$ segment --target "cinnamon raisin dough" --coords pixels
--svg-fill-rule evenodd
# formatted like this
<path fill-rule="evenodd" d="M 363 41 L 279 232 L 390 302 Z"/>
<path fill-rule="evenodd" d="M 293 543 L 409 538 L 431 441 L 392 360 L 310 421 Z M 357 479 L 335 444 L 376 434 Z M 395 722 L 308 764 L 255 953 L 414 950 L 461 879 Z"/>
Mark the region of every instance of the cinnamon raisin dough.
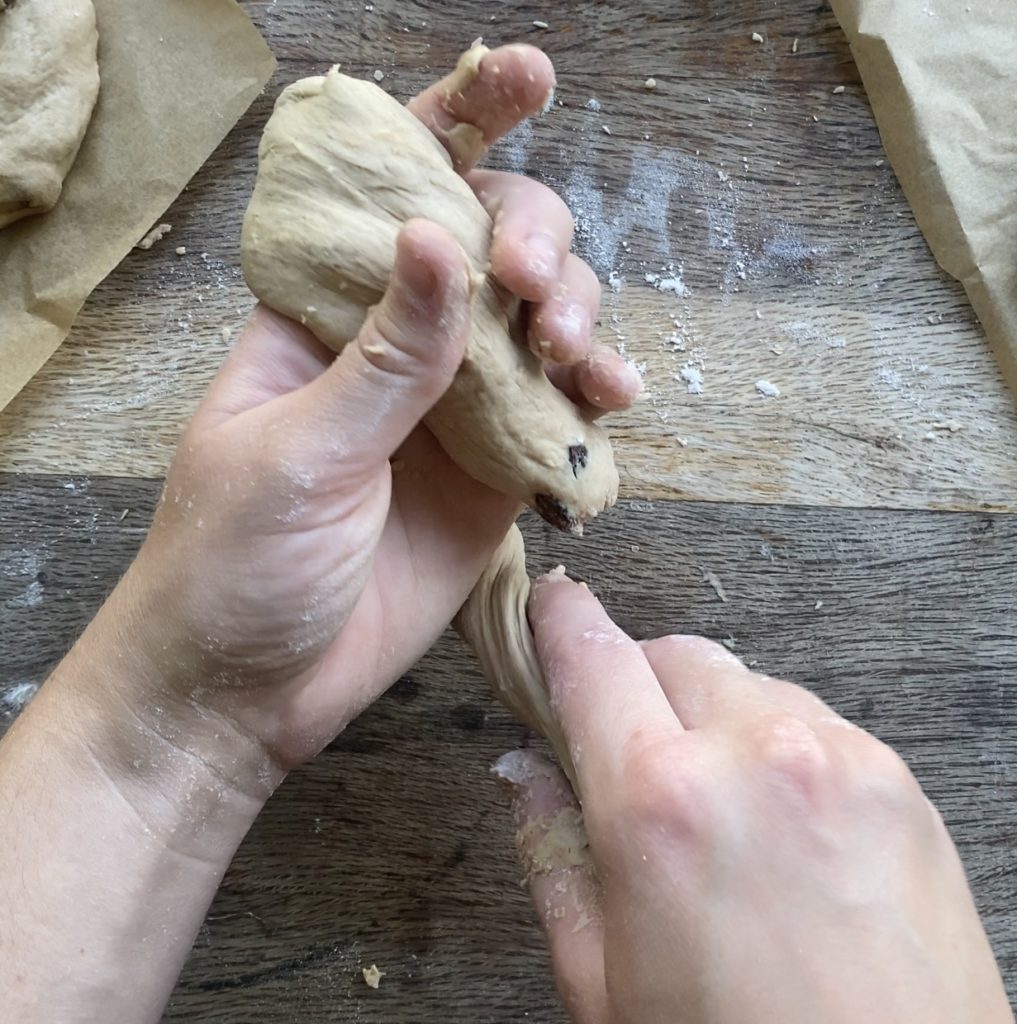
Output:
<path fill-rule="evenodd" d="M 472 477 L 527 504 L 555 526 L 579 533 L 583 523 L 614 502 L 619 482 L 607 434 L 547 380 L 541 361 L 527 349 L 519 302 L 488 275 L 492 220 L 454 167 L 445 149 L 417 119 L 375 84 L 350 78 L 333 69 L 328 75 L 300 80 L 281 93 L 260 145 L 258 178 L 242 231 L 242 265 L 251 290 L 269 306 L 307 325 L 321 341 L 338 351 L 358 334 L 370 307 L 380 300 L 392 270 L 397 232 L 409 218 L 424 217 L 444 226 L 464 248 L 476 280 L 471 338 L 455 382 L 425 420 L 451 458 Z M 466 87 L 487 51 L 478 46 L 463 56 L 450 92 Z"/>
<path fill-rule="evenodd" d="M 88 125 L 98 95 L 97 30 L 92 0 L 8 0 L 0 6 L 0 228 L 29 215 L 47 211 L 56 204 Z"/>

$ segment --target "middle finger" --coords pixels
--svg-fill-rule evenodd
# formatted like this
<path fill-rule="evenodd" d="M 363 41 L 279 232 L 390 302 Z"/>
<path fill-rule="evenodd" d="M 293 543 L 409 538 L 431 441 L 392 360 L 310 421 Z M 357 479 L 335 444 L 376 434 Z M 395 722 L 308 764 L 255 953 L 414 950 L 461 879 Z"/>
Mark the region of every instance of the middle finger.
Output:
<path fill-rule="evenodd" d="M 563 265 L 569 252 L 574 228 L 572 216 L 563 200 L 553 191 L 539 182 L 517 174 L 479 169 L 467 175 L 466 179 L 494 222 L 490 254 L 492 272 L 503 285 L 524 300 L 538 302 L 550 299 L 558 287 Z"/>

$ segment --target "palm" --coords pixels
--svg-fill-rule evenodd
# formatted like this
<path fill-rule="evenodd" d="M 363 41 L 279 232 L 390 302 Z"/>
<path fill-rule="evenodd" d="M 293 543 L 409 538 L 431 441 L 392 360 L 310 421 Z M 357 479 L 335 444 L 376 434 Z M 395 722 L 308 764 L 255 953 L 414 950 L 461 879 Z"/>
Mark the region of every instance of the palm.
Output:
<path fill-rule="evenodd" d="M 396 458 L 390 497 L 386 470 L 366 483 L 367 499 L 356 503 L 358 514 L 374 521 L 353 523 L 345 515 L 319 527 L 309 542 L 322 558 L 295 559 L 296 548 L 307 548 L 307 537 L 262 535 L 257 554 L 264 571 L 281 574 L 294 601 L 272 604 L 254 629 L 262 636 L 291 634 L 303 606 L 302 594 L 320 591 L 344 560 L 351 532 L 358 536 L 381 533 L 374 555 L 361 574 L 343 575 L 341 589 L 356 601 L 334 640 L 286 685 L 272 687 L 270 717 L 258 716 L 258 727 L 283 761 L 296 764 L 317 752 L 349 719 L 378 696 L 428 649 L 461 605 L 517 511 L 514 502 L 467 477 L 440 448 L 426 427 L 415 430 Z M 344 604 L 341 594 L 333 594 L 333 605 Z"/>

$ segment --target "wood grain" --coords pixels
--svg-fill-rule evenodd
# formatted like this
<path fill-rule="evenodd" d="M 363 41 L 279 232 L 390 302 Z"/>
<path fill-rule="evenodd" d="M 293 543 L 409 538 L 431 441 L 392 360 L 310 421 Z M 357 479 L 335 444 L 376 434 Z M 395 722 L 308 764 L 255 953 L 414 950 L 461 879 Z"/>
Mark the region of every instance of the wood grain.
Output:
<path fill-rule="evenodd" d="M 534 740 L 490 699 L 469 654 L 447 635 L 423 661 L 312 764 L 290 777 L 261 817 L 236 858 L 202 931 L 165 1019 L 229 1022 L 330 1021 L 562 1021 L 547 978 L 544 945 L 517 879 L 509 820 L 486 768 L 503 751 Z M 808 685 L 844 714 L 889 742 L 904 755 L 951 826 L 1012 994 L 1017 995 L 1017 912 L 1012 897 L 1017 877 L 1017 619 L 1012 588 L 1017 516 L 834 510 L 632 501 L 603 519 L 587 542 L 565 538 L 529 517 L 524 526 L 534 571 L 563 561 L 595 589 L 629 632 L 640 638 L 678 630 L 728 640 L 750 664 Z M 8 720 L 31 685 L 41 680 L 92 615 L 139 545 L 159 492 L 157 481 L 0 476 L 0 680 L 0 704 Z M 373 962 L 388 972 L 378 993 L 366 989 L 358 971 Z M 721 581 L 725 602 L 704 578 L 708 571 Z"/>
<path fill-rule="evenodd" d="M 826 6 L 791 0 L 778 11 L 762 0 L 691 0 L 683 4 L 517 4 L 293 1 L 245 4 L 282 61 L 277 79 L 167 214 L 174 232 L 150 252 L 133 252 L 88 303 L 71 338 L 32 384 L 0 417 L 0 469 L 30 472 L 160 475 L 185 421 L 228 348 L 222 328 L 236 334 L 251 303 L 238 269 L 237 237 L 252 179 L 258 135 L 279 87 L 338 60 L 353 74 L 384 73 L 383 87 L 404 99 L 453 63 L 457 52 L 479 34 L 492 44 L 520 39 L 546 47 L 559 71 L 558 103 L 547 117 L 514 133 L 492 156 L 492 165 L 530 173 L 563 192 L 578 221 L 577 247 L 606 283 L 612 272 L 624 280 L 618 292 L 607 290 L 598 335 L 645 367 L 646 399 L 614 423 L 626 496 L 881 508 L 1017 509 L 1017 421 L 1000 376 L 960 289 L 935 267 L 886 162 L 845 42 Z M 662 293 L 644 279 L 673 265 L 689 294 Z M 703 374 L 703 395 L 691 395 L 679 374 L 691 365 Z M 780 388 L 779 398 L 763 398 L 754 385 L 765 380 Z M 651 94 L 642 87 L 649 74 L 659 83 Z"/>

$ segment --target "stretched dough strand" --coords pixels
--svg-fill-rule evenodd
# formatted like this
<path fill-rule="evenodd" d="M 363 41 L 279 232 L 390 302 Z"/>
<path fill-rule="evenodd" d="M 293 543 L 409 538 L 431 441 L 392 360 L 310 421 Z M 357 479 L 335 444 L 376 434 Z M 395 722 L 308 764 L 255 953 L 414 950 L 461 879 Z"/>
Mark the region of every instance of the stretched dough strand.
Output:
<path fill-rule="evenodd" d="M 527 573 L 523 537 L 517 526 L 513 525 L 454 621 L 454 626 L 471 646 L 494 693 L 520 720 L 543 735 L 550 741 L 563 768 L 575 788 L 577 780 L 569 749 L 560 725 L 550 705 L 546 683 L 540 668 L 526 610 L 531 582 Z"/>

